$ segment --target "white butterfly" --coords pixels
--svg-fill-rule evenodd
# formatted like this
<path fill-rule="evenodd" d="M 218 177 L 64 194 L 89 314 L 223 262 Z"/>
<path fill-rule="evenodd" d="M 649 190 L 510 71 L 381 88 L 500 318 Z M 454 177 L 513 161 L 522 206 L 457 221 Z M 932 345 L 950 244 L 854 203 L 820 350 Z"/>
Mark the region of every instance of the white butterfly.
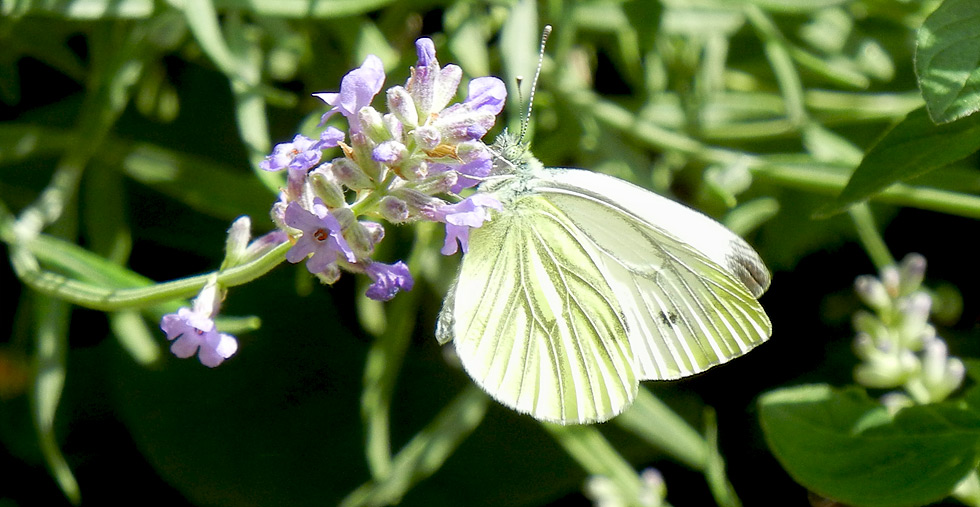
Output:
<path fill-rule="evenodd" d="M 470 231 L 468 253 L 463 256 L 458 275 L 445 300 L 436 334 L 442 345 L 452 340 L 466 372 L 500 403 L 539 419 L 566 424 L 600 422 L 619 414 L 633 402 L 640 380 L 667 380 L 692 375 L 745 353 L 771 336 L 771 322 L 757 300 L 770 285 L 770 275 L 759 255 L 741 238 L 705 215 L 620 179 L 586 170 L 544 168 L 520 142 L 509 136 L 499 145 L 505 175 L 489 178 L 479 189 L 501 200 L 505 208 L 481 227 Z"/>

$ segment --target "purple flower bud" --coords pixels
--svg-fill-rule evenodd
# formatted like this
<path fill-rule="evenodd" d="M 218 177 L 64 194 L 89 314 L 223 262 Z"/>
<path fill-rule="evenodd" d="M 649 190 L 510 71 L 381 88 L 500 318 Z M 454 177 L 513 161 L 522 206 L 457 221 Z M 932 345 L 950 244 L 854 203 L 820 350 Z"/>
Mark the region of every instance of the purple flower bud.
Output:
<path fill-rule="evenodd" d="M 386 91 L 388 109 L 404 124 L 409 126 L 409 128 L 413 128 L 419 125 L 419 118 L 415 103 L 408 91 L 403 86 L 395 86 Z"/>
<path fill-rule="evenodd" d="M 415 129 L 412 133 L 420 147 L 426 151 L 430 151 L 436 148 L 441 143 L 441 135 L 437 128 L 429 126 L 423 126 Z"/>
<path fill-rule="evenodd" d="M 361 226 L 367 231 L 370 237 L 372 245 L 377 245 L 385 238 L 385 230 L 383 226 L 377 222 L 367 221 L 360 221 Z"/>
<path fill-rule="evenodd" d="M 420 38 L 416 41 L 417 57 L 417 67 L 427 67 L 431 65 L 438 65 L 434 44 L 430 38 Z"/>
<path fill-rule="evenodd" d="M 367 290 L 366 295 L 372 299 L 383 301 L 387 301 L 391 299 L 401 290 L 410 291 L 413 287 L 414 281 L 407 267 L 401 260 L 392 265 L 388 265 L 381 263 L 373 262 L 368 265 L 365 270 L 369 277 L 374 281 Z"/>
<path fill-rule="evenodd" d="M 358 190 L 369 188 L 373 186 L 372 181 L 359 165 L 347 158 L 337 158 L 332 161 L 332 170 L 338 181 L 351 189 Z"/>
<path fill-rule="evenodd" d="M 372 152 L 372 157 L 375 161 L 390 165 L 398 165 L 408 154 L 408 150 L 401 142 L 395 141 L 385 141 L 378 145 Z"/>
<path fill-rule="evenodd" d="M 339 257 L 351 262 L 356 262 L 356 257 L 344 238 L 339 222 L 329 211 L 320 198 L 314 198 L 313 213 L 305 209 L 297 202 L 290 202 L 285 211 L 284 222 L 290 227 L 301 230 L 302 234 L 286 255 L 286 259 L 292 263 L 297 263 L 308 257 L 307 268 L 312 273 L 319 273 L 336 262 Z"/>
<path fill-rule="evenodd" d="M 390 222 L 396 224 L 403 223 L 407 221 L 410 215 L 409 208 L 406 202 L 396 197 L 388 195 L 381 200 L 379 207 L 380 212 L 385 219 Z"/>

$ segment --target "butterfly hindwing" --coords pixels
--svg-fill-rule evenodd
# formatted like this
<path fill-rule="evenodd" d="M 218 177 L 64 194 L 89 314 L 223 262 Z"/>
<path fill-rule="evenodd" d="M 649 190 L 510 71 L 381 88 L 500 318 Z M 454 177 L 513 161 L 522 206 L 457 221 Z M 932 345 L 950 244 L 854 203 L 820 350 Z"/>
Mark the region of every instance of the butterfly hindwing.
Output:
<path fill-rule="evenodd" d="M 536 182 L 534 190 L 563 212 L 599 254 L 595 258 L 613 289 L 625 317 L 637 375 L 641 379 L 672 379 L 694 374 L 743 354 L 769 337 L 771 333 L 770 321 L 756 298 L 769 286 L 769 274 L 758 255 L 742 239 L 702 214 L 624 181 L 601 174 L 577 170 L 547 170 L 547 175 Z"/>
<path fill-rule="evenodd" d="M 565 213 L 538 195 L 528 194 L 509 203 L 506 210 L 470 234 L 469 252 L 464 256 L 457 281 L 440 317 L 440 340 L 448 339 L 451 330 L 457 352 L 467 372 L 498 401 L 537 418 L 560 422 L 588 422 L 605 420 L 622 411 L 634 398 L 638 382 L 634 369 L 633 350 L 627 338 L 626 318 L 617 301 L 617 295 L 606 279 L 597 250 Z"/>

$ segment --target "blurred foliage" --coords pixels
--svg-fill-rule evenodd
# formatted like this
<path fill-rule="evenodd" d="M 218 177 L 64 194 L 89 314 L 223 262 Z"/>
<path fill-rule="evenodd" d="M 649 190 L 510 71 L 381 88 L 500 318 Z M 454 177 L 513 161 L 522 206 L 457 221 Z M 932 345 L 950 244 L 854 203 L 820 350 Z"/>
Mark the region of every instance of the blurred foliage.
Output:
<path fill-rule="evenodd" d="M 963 311 L 944 316 L 940 333 L 958 356 L 977 356 L 975 256 L 968 238 L 976 236 L 980 207 L 976 125 L 979 9 L 973 0 L 730 0 L 594 1 L 190 0 L 4 0 L 0 7 L 0 237 L 12 269 L 1 269 L 6 337 L 0 344 L 0 505 L 100 504 L 124 499 L 122 487 L 174 505 L 536 505 L 587 502 L 580 492 L 587 474 L 609 476 L 626 492 L 642 488 L 636 469 L 659 468 L 672 505 L 804 504 L 807 494 L 768 452 L 752 400 L 777 386 L 817 382 L 849 385 L 854 360 L 846 319 L 859 305 L 846 291 L 856 275 L 890 262 L 890 252 L 920 251 L 931 261 L 929 275 Z M 390 229 L 384 258 L 407 258 L 420 283 L 385 306 L 363 298 L 363 281 L 348 276 L 332 287 L 312 287 L 303 267 L 264 265 L 261 279 L 225 273 L 234 286 L 224 307 L 241 345 L 237 356 L 214 371 L 170 356 L 156 322 L 199 290 L 203 274 L 220 266 L 225 232 L 233 219 L 247 213 L 259 233 L 273 228 L 265 218 L 282 181 L 256 167 L 274 144 L 311 130 L 325 109 L 310 93 L 337 90 L 344 74 L 372 53 L 383 59 L 390 84 L 405 82 L 418 36 L 433 38 L 441 61 L 460 64 L 467 79 L 489 74 L 503 78 L 512 92 L 503 126 L 518 127 L 527 99 L 518 100 L 514 77 L 533 75 L 542 25 L 554 24 L 531 119 L 534 154 L 548 166 L 582 167 L 612 174 L 700 208 L 748 238 L 775 271 L 773 288 L 762 300 L 774 323 L 774 337 L 752 354 L 693 379 L 645 385 L 634 408 L 608 425 L 562 428 L 543 425 L 491 403 L 436 345 L 433 324 L 456 261 L 435 253 L 442 236 L 432 227 Z M 800 399 L 775 398 L 793 439 L 813 416 L 806 408 L 815 398 L 839 400 L 843 411 L 875 403 L 863 393 L 814 388 Z M 959 420 L 965 431 L 930 446 L 931 461 L 956 448 L 956 474 L 975 466 L 978 438 L 974 422 Z M 898 426 L 936 429 L 953 417 L 946 407 L 910 413 Z M 937 482 L 902 504 L 940 501 L 950 484 Z"/>

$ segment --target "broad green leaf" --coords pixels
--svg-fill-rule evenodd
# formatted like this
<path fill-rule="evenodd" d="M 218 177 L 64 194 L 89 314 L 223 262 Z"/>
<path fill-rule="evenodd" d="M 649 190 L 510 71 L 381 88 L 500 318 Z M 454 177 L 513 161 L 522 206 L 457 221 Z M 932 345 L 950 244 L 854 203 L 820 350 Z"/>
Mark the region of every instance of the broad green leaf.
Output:
<path fill-rule="evenodd" d="M 916 72 L 930 117 L 937 123 L 947 123 L 980 110 L 980 3 L 975 0 L 945 0 L 925 21 L 917 33 L 917 44 L 915 56 Z"/>
<path fill-rule="evenodd" d="M 974 467 L 980 454 L 980 418 L 976 413 L 946 405 L 924 405 L 906 408 L 892 419 L 885 408 L 857 389 L 836 390 L 826 385 L 809 385 L 778 390 L 766 394 L 760 400 L 760 419 L 769 448 L 789 474 L 803 486 L 823 496 L 857 507 L 923 505 L 944 498 Z"/>
<path fill-rule="evenodd" d="M 852 204 L 869 198 L 893 184 L 907 180 L 962 159 L 980 149 L 980 117 L 965 118 L 955 122 L 937 126 L 932 122 L 924 109 L 920 108 L 912 112 L 882 137 L 868 152 L 833 205 L 823 212 L 830 214 L 842 211 Z"/>

